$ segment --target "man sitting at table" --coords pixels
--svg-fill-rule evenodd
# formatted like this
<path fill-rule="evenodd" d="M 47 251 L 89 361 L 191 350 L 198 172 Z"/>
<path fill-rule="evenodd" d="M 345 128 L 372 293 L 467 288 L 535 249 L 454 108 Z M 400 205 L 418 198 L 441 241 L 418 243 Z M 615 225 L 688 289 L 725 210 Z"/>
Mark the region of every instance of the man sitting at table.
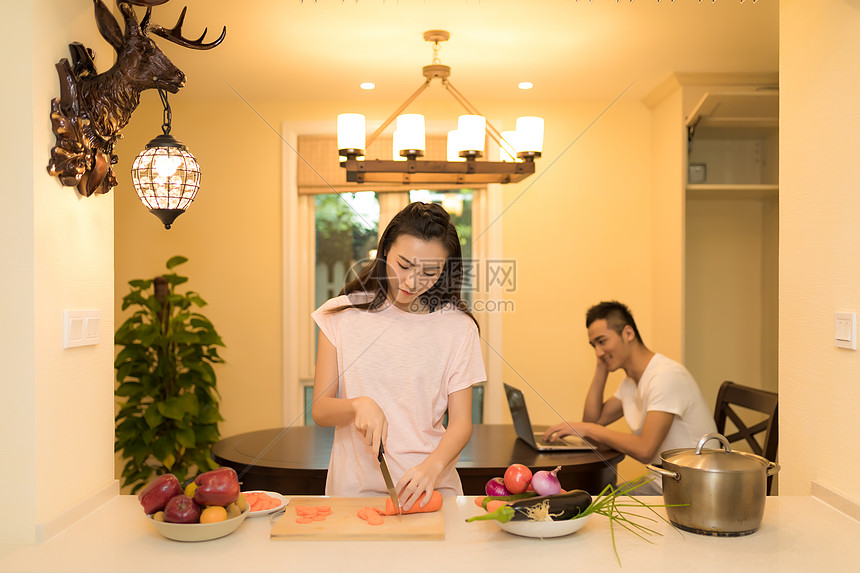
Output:
<path fill-rule="evenodd" d="M 586 312 L 586 324 L 590 344 L 595 350 L 597 361 L 594 375 L 586 398 L 582 422 L 563 422 L 547 429 L 543 437 L 550 442 L 567 435 L 576 435 L 605 445 L 645 463 L 660 463 L 660 453 L 669 449 L 694 447 L 703 435 L 716 431 L 715 422 L 694 378 L 682 365 L 658 353 L 654 353 L 644 345 L 631 313 L 626 305 L 613 301 L 598 303 Z M 614 395 L 604 401 L 604 391 L 609 372 L 622 369 L 626 374 Z M 659 478 L 635 490 L 639 495 L 662 494 L 662 484 Z M 631 430 L 630 434 L 609 429 L 605 427 L 623 416 Z"/>

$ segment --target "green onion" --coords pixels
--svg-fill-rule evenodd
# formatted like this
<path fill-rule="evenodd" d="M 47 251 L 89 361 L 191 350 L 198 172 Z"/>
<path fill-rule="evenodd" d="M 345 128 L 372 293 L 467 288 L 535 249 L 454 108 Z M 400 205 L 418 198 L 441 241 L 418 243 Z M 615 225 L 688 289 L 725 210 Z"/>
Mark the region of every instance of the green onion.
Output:
<path fill-rule="evenodd" d="M 617 488 L 608 484 L 586 509 L 573 519 L 581 518 L 593 513 L 602 515 L 610 519 L 610 529 L 613 548 L 620 567 L 621 561 L 617 550 L 614 527 L 616 523 L 620 526 L 646 541 L 651 542 L 645 535 L 663 535 L 634 520 L 644 520 L 656 523 L 656 519 L 628 511 L 623 508 L 640 507 L 647 508 L 664 522 L 669 523 L 663 516 L 656 512 L 653 508 L 666 507 L 676 507 L 680 505 L 647 504 L 633 497 L 619 504 L 618 496 L 625 497 L 630 495 L 630 493 L 654 479 L 644 475 Z"/>

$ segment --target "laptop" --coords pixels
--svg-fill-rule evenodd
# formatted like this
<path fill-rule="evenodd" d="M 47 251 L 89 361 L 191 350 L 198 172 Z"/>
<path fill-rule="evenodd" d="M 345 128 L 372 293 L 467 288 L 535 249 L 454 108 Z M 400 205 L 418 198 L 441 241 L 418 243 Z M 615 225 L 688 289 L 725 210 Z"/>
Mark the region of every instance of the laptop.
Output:
<path fill-rule="evenodd" d="M 584 450 L 594 450 L 594 446 L 583 439 L 575 436 L 566 436 L 553 442 L 547 442 L 542 439 L 542 433 L 535 432 L 532 427 L 523 394 L 520 390 L 504 383 L 505 389 L 515 431 L 518 437 L 536 450 L 544 452 Z"/>

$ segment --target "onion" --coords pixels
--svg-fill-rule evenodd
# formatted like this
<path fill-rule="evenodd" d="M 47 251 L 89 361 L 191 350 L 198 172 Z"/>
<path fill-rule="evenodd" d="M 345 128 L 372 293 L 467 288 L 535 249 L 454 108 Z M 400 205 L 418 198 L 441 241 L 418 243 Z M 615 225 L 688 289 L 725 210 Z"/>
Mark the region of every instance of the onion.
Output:
<path fill-rule="evenodd" d="M 497 477 L 488 481 L 485 487 L 485 491 L 488 496 L 506 496 L 511 495 L 510 491 L 505 487 L 503 478 Z"/>
<path fill-rule="evenodd" d="M 534 474 L 532 478 L 531 483 L 534 489 L 540 496 L 555 495 L 561 493 L 561 488 L 560 483 L 556 475 L 561 469 L 561 465 L 550 471 L 539 471 Z"/>

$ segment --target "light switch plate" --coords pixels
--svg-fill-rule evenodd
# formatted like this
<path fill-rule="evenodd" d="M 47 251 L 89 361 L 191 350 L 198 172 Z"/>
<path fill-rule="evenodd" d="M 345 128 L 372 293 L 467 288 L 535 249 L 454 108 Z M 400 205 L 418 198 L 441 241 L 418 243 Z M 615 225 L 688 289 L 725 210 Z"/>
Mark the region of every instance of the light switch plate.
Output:
<path fill-rule="evenodd" d="M 836 347 L 856 350 L 857 346 L 857 337 L 856 312 L 838 312 L 834 314 L 834 344 Z"/>
<path fill-rule="evenodd" d="M 99 344 L 100 319 L 100 314 L 98 310 L 64 310 L 63 333 L 63 348 L 70 348 L 91 345 Z"/>

